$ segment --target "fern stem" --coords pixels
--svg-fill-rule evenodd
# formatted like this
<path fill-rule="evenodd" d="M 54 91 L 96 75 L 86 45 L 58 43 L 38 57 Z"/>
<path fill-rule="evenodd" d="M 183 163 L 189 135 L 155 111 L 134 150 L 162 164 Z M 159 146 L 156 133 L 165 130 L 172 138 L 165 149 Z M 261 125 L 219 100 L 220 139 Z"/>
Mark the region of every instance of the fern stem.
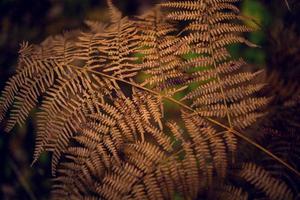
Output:
<path fill-rule="evenodd" d="M 285 0 L 285 3 L 289 11 L 291 11 L 291 10 L 288 0 Z"/>
<path fill-rule="evenodd" d="M 223 124 L 209 117 L 205 117 L 201 116 L 210 122 L 223 128 L 228 130 L 231 134 L 232 133 L 248 143 L 252 145 L 266 154 L 293 172 L 298 176 L 300 177 L 300 172 L 299 172 L 294 168 L 286 162 L 265 148 L 238 131 Z M 127 81 L 123 79 L 108 75 L 104 73 L 89 69 L 90 68 L 86 68 L 83 70 L 86 70 L 92 73 L 100 75 L 104 77 L 122 82 L 132 86 L 143 90 L 170 101 L 175 103 L 179 105 L 187 110 L 196 114 L 198 114 L 198 112 L 189 106 L 171 97 L 165 96 L 157 92 L 133 82 Z M 73 67 L 81 70 L 84 69 L 76 66 L 71 66 Z"/>

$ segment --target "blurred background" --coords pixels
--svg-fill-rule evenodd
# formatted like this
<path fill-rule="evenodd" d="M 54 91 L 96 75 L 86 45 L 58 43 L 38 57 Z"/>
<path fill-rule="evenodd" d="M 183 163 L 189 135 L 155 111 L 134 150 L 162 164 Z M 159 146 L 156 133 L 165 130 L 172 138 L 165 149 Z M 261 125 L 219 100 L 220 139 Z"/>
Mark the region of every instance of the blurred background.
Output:
<path fill-rule="evenodd" d="M 0 89 L 2 90 L 6 81 L 13 74 L 17 60 L 19 45 L 23 40 L 32 43 L 40 43 L 48 36 L 62 33 L 67 30 L 80 29 L 84 28 L 84 20 L 95 20 L 106 21 L 107 17 L 105 1 L 101 0 L 0 0 Z M 289 86 L 290 82 L 298 89 L 300 77 L 300 29 L 300 23 L 296 20 L 300 18 L 300 0 L 245 0 L 241 2 L 242 13 L 247 16 L 252 16 L 261 29 L 257 32 L 249 34 L 248 38 L 254 43 L 258 44 L 263 48 L 255 49 L 245 48 L 238 45 L 230 46 L 230 51 L 236 56 L 243 57 L 258 68 L 266 68 L 268 74 L 273 76 L 274 88 L 278 85 L 280 80 L 283 86 Z M 31 167 L 34 145 L 35 124 L 33 119 L 22 127 L 18 127 L 11 133 L 4 133 L 1 124 L 0 143 L 0 199 L 47 199 L 51 186 L 49 163 L 50 159 L 48 154 L 43 154 L 38 163 Z M 137 15 L 158 2 L 153 0 L 115 0 L 115 4 L 127 15 L 132 16 Z M 276 106 L 296 92 L 288 87 L 285 93 L 281 94 L 282 88 L 278 89 L 278 100 L 273 104 Z"/>

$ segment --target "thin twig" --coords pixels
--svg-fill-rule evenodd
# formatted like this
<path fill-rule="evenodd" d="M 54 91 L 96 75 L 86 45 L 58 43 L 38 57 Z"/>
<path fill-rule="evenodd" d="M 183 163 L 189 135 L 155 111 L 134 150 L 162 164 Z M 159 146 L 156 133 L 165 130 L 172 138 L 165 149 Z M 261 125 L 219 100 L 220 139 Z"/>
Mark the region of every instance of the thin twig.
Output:
<path fill-rule="evenodd" d="M 285 0 L 285 3 L 289 11 L 291 12 L 291 10 L 288 0 Z"/>

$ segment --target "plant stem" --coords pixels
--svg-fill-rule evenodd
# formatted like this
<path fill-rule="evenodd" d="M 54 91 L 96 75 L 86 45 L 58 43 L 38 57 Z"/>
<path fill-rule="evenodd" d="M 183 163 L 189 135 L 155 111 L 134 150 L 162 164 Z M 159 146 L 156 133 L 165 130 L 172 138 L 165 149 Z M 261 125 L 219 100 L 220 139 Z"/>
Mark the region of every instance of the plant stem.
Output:
<path fill-rule="evenodd" d="M 223 124 L 209 117 L 205 117 L 201 116 L 210 122 L 223 128 L 227 130 L 240 138 L 263 152 L 275 160 L 300 177 L 300 172 L 299 172 L 289 164 L 265 148 L 243 134 L 238 131 Z M 150 93 L 175 103 L 179 105 L 185 109 L 196 114 L 200 114 L 198 112 L 189 106 L 177 100 L 167 96 L 165 96 L 155 91 L 140 85 L 136 83 L 119 78 L 103 73 L 98 71 L 92 70 L 88 68 L 83 69 L 86 70 L 92 73 L 100 75 L 104 77 L 122 82 Z M 72 66 L 80 70 L 81 70 L 84 68 L 81 68 L 76 66 Z"/>

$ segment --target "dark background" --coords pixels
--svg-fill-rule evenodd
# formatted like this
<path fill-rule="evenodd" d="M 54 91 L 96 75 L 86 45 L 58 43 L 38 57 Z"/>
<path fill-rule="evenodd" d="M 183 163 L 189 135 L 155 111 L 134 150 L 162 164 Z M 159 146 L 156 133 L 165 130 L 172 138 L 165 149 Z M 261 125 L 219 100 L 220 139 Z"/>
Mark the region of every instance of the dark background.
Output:
<path fill-rule="evenodd" d="M 65 30 L 79 29 L 84 27 L 84 19 L 107 21 L 107 15 L 105 1 L 101 0 L 0 0 L 0 89 L 2 90 L 7 80 L 13 73 L 17 60 L 19 44 L 23 41 L 28 41 L 31 43 L 40 43 L 48 36 L 62 33 Z M 300 52 L 299 31 L 299 3 L 297 0 L 290 0 L 289 4 L 291 11 L 288 10 L 284 0 L 246 0 L 241 3 L 242 13 L 246 15 L 253 16 L 261 25 L 261 30 L 248 36 L 250 40 L 262 46 L 262 49 L 244 49 L 238 45 L 231 48 L 233 54 L 246 57 L 249 62 L 254 64 L 260 68 L 267 68 L 269 73 L 275 73 L 279 74 L 280 79 L 286 81 L 293 80 L 295 81 L 300 80 L 299 61 Z M 3 133 L 3 124 L 1 124 L 0 143 L 0 199 L 47 199 L 51 187 L 49 163 L 49 155 L 43 154 L 38 163 L 31 167 L 32 158 L 34 146 L 34 139 L 35 129 L 34 116 L 27 124 L 22 127 L 18 127 L 10 133 Z M 124 14 L 132 16 L 141 13 L 156 2 L 152 0 L 115 0 L 117 6 L 122 10 Z"/>

